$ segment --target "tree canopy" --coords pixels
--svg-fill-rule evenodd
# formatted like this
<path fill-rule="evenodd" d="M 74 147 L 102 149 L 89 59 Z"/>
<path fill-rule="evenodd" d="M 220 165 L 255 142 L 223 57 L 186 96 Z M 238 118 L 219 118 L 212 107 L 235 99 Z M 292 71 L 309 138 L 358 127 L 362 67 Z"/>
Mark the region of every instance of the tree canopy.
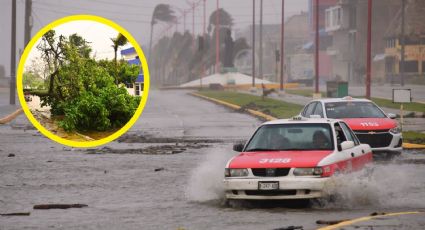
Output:
<path fill-rule="evenodd" d="M 51 30 L 44 35 L 41 42 L 38 47 L 42 54 L 43 59 L 49 68 L 49 75 L 46 80 L 49 84 L 48 92 L 44 95 L 40 95 L 42 106 L 50 106 L 50 111 L 53 116 L 60 116 L 63 118 L 58 124 L 67 131 L 78 130 L 95 130 L 102 131 L 123 126 L 133 115 L 139 104 L 140 98 L 128 94 L 127 90 L 124 86 L 116 84 L 114 76 L 114 72 L 118 72 L 119 76 L 118 81 L 121 83 L 133 83 L 137 77 L 140 67 L 134 65 L 130 66 L 126 61 L 122 60 L 118 62 L 106 60 L 96 61 L 91 55 L 92 49 L 89 42 L 82 37 L 76 34 L 71 35 L 68 37 L 55 35 L 55 31 Z"/>

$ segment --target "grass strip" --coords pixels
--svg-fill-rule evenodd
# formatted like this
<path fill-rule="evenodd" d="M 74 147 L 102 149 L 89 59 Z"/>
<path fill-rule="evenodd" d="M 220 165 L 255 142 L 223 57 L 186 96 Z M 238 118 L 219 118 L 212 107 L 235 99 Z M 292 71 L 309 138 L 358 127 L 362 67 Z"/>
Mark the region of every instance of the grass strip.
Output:
<path fill-rule="evenodd" d="M 396 109 L 400 109 L 400 103 L 393 103 L 392 100 L 381 98 L 372 97 L 372 101 L 375 102 L 378 106 L 382 107 Z M 404 110 L 408 111 L 421 112 L 425 113 L 425 104 L 414 102 L 410 102 L 412 103 L 405 103 L 404 106 Z M 286 92 L 290 94 L 293 94 L 311 98 L 312 96 L 314 91 L 309 89 L 287 89 Z M 326 93 L 321 91 L 322 97 L 326 97 Z"/>
<path fill-rule="evenodd" d="M 269 115 L 279 118 L 289 118 L 296 115 L 300 112 L 303 107 L 299 105 L 269 98 L 262 99 L 262 97 L 243 93 L 228 91 L 219 91 L 203 90 L 198 92 L 200 94 L 208 97 L 213 98 L 241 106 L 244 109 L 250 109 L 262 112 Z"/>

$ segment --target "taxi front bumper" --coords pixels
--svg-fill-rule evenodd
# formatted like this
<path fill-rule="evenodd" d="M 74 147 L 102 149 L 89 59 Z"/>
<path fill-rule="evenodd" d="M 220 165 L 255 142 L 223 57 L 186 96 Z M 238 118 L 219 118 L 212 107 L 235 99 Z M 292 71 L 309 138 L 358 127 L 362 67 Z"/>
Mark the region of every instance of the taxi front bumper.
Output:
<path fill-rule="evenodd" d="M 309 199 L 322 197 L 326 195 L 325 188 L 327 188 L 331 185 L 329 177 L 322 178 L 320 177 L 292 177 L 279 177 L 257 178 L 225 178 L 223 182 L 226 191 L 225 195 L 227 199 L 240 199 L 261 200 L 265 200 L 269 199 L 273 200 L 296 199 Z M 259 189 L 259 182 L 260 183 L 269 182 L 271 183 L 276 182 L 278 183 L 278 189 L 268 190 L 263 190 Z"/>

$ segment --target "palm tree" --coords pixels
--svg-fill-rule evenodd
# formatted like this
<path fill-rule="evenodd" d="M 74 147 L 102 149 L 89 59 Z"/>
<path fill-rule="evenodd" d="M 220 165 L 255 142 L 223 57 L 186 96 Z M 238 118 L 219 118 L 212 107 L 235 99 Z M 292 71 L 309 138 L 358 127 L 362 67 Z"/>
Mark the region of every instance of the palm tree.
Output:
<path fill-rule="evenodd" d="M 213 26 L 217 26 L 216 23 L 216 15 L 218 12 L 220 18 L 219 25 L 222 28 L 220 29 L 227 28 L 231 29 L 231 28 L 233 25 L 233 19 L 231 15 L 226 11 L 223 9 L 221 8 L 212 12 L 209 18 L 209 24 L 207 29 L 210 33 L 213 28 Z"/>
<path fill-rule="evenodd" d="M 153 35 L 153 31 L 154 25 L 158 23 L 158 21 L 161 21 L 169 23 L 175 21 L 176 19 L 174 12 L 168 4 L 158 4 L 154 9 L 151 22 L 150 45 L 149 43 L 149 54 L 148 58 L 151 59 L 152 39 Z"/>
<path fill-rule="evenodd" d="M 114 51 L 114 55 L 115 71 L 115 79 L 117 86 L 118 84 L 118 65 L 117 56 L 118 48 L 127 44 L 128 42 L 127 38 L 123 35 L 120 33 L 119 33 L 116 38 L 111 38 L 111 40 L 113 43 L 112 48 L 113 46 Z"/>

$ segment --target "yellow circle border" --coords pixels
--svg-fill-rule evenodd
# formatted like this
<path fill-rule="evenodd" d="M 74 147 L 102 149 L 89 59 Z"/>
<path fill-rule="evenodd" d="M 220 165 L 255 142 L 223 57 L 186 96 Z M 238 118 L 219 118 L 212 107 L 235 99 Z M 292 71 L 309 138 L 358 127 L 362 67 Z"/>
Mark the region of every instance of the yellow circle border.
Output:
<path fill-rule="evenodd" d="M 148 66 L 146 58 L 142 50 L 137 42 L 129 32 L 111 20 L 102 17 L 91 15 L 70 15 L 72 16 L 67 16 L 54 21 L 41 29 L 31 40 L 25 48 L 19 63 L 17 75 L 17 91 L 19 100 L 25 114 L 32 124 L 43 134 L 50 139 L 64 145 L 72 147 L 79 147 L 81 148 L 94 147 L 106 144 L 116 139 L 122 135 L 132 127 L 142 113 L 147 101 L 149 91 L 150 79 Z M 60 137 L 52 133 L 42 126 L 34 117 L 29 109 L 24 97 L 23 88 L 23 78 L 24 66 L 29 54 L 36 43 L 46 32 L 62 24 L 73 21 L 80 21 L 83 20 L 94 21 L 111 27 L 125 36 L 129 42 L 135 49 L 141 62 L 144 76 L 144 83 L 143 92 L 140 104 L 131 119 L 120 129 L 114 133 L 102 139 L 92 141 L 82 142 L 69 140 Z"/>

